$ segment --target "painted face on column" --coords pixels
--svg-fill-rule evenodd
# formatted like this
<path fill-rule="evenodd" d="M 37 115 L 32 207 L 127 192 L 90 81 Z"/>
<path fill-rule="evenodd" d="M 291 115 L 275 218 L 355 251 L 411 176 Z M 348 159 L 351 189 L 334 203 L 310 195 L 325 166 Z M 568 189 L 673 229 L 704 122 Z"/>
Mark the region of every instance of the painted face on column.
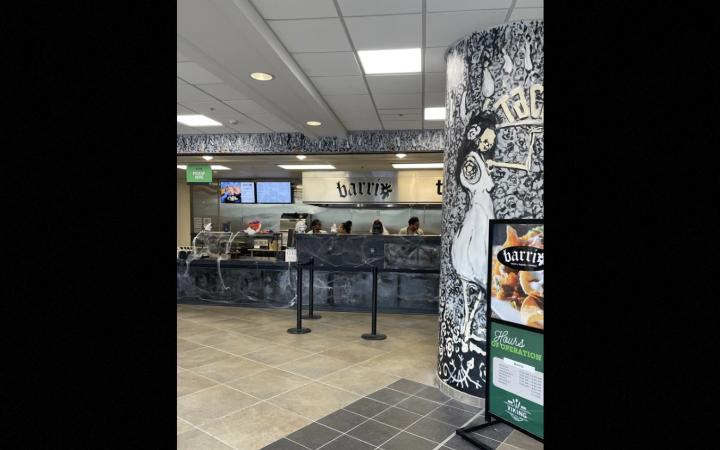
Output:
<path fill-rule="evenodd" d="M 482 152 L 486 152 L 494 146 L 495 142 L 496 134 L 494 130 L 487 128 L 480 136 L 478 142 L 478 149 Z"/>
<path fill-rule="evenodd" d="M 461 175 L 461 182 L 465 188 L 472 192 L 485 192 L 489 193 L 493 188 L 494 184 L 490 175 L 487 167 L 483 159 L 477 153 L 473 151 L 468 154 L 463 163 Z"/>

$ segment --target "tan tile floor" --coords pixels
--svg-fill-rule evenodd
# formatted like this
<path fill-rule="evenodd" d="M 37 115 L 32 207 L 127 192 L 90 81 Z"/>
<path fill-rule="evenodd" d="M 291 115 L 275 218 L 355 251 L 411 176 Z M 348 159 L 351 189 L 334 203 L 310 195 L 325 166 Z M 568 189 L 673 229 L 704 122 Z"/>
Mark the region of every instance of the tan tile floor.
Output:
<path fill-rule="evenodd" d="M 295 326 L 295 310 L 212 306 L 177 305 L 177 396 L 178 448 L 255 450 L 269 445 L 358 400 L 402 379 L 433 386 L 435 377 L 437 326 L 437 316 L 379 314 L 377 331 L 389 337 L 379 342 L 363 340 L 360 335 L 370 331 L 370 316 L 366 313 L 347 313 L 319 311 L 323 319 L 303 321 L 303 326 L 311 328 L 313 332 L 303 335 L 290 335 L 285 330 Z M 514 430 L 497 448 L 501 450 L 542 449 L 542 445 Z M 420 438 L 411 432 L 393 439 L 394 448 L 414 448 Z M 463 450 L 462 442 L 452 447 L 453 440 L 436 447 Z"/>

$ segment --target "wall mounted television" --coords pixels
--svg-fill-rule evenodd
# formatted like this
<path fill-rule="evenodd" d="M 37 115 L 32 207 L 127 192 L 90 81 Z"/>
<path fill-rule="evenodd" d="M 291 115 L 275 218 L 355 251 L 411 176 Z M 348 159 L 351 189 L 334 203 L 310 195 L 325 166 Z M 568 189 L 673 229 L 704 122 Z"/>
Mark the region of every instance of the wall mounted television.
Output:
<path fill-rule="evenodd" d="M 220 203 L 241 204 L 253 204 L 256 202 L 255 187 L 255 182 L 239 181 L 220 181 Z"/>
<path fill-rule="evenodd" d="M 290 181 L 258 181 L 256 183 L 257 203 L 274 204 L 293 204 L 292 185 Z"/>

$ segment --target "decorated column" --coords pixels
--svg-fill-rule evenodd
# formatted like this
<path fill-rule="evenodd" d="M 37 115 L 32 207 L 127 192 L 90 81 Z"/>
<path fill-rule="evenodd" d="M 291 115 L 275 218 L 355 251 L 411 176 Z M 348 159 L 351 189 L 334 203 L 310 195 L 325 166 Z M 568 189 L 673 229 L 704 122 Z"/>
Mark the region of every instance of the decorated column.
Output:
<path fill-rule="evenodd" d="M 520 21 L 473 33 L 454 44 L 447 52 L 446 139 L 442 224 L 442 262 L 440 286 L 440 322 L 437 375 L 439 389 L 451 396 L 468 403 L 481 404 L 486 382 L 486 310 L 488 294 L 488 233 L 489 219 L 543 218 L 544 90 L 543 40 L 544 26 L 542 21 Z"/>

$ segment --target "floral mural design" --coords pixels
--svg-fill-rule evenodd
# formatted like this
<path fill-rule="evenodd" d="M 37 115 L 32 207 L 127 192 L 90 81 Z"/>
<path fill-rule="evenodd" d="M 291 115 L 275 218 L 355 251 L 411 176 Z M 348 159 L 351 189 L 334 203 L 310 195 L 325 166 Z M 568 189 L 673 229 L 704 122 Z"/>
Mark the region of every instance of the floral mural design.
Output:
<path fill-rule="evenodd" d="M 448 50 L 446 102 L 448 113 L 446 121 L 445 183 L 443 201 L 438 358 L 437 374 L 440 380 L 452 388 L 476 396 L 484 397 L 486 338 L 488 219 L 543 218 L 544 95 L 543 80 L 543 38 L 544 26 L 542 21 L 522 21 L 507 24 L 471 34 Z"/>

